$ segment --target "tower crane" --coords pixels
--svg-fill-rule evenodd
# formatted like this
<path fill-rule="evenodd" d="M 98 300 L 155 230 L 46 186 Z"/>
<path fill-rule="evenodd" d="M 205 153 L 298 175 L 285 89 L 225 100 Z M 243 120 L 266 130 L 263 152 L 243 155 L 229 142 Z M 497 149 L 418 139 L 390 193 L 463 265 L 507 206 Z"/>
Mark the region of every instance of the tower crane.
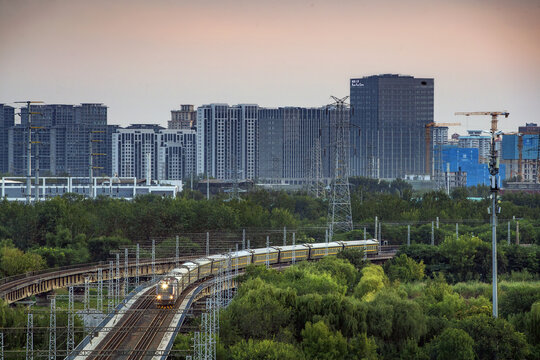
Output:
<path fill-rule="evenodd" d="M 462 124 L 460 123 L 438 123 L 432 122 L 425 125 L 425 171 L 427 174 L 431 173 L 432 177 L 433 175 L 430 170 L 432 168 L 431 165 L 432 159 L 431 161 L 431 156 L 433 149 L 431 145 L 431 128 L 436 127 L 459 126 Z"/>
<path fill-rule="evenodd" d="M 478 115 L 491 116 L 491 135 L 490 158 L 489 164 L 490 180 L 490 190 L 492 194 L 491 212 L 488 207 L 488 211 L 491 215 L 492 239 L 492 298 L 493 303 L 492 310 L 494 319 L 498 317 L 498 304 L 497 281 L 497 249 L 496 230 L 497 214 L 498 210 L 497 201 L 497 194 L 499 189 L 497 175 L 499 171 L 499 164 L 495 147 L 495 140 L 498 135 L 497 130 L 498 116 L 504 115 L 506 119 L 509 115 L 508 111 L 496 112 L 456 112 L 455 115 L 466 115 L 464 116 Z"/>

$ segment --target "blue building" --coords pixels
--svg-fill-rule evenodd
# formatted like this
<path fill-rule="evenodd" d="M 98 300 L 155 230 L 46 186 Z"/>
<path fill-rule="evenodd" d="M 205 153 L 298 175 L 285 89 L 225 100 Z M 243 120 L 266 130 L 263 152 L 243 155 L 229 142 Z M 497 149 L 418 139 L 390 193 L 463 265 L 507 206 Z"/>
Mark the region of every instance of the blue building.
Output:
<path fill-rule="evenodd" d="M 489 171 L 488 164 L 479 163 L 479 152 L 478 148 L 461 148 L 454 145 L 443 145 L 440 151 L 440 161 L 436 161 L 436 169 L 443 173 L 447 171 L 454 173 L 466 173 L 466 186 L 485 185 L 489 185 Z M 505 165 L 500 165 L 499 174 L 501 179 L 504 179 L 506 174 L 506 169 Z"/>
<path fill-rule="evenodd" d="M 502 142 L 502 160 L 515 160 L 519 159 L 519 137 L 516 133 L 516 135 L 504 135 Z M 538 135 L 522 135 L 522 160 L 537 160 L 538 144 Z"/>

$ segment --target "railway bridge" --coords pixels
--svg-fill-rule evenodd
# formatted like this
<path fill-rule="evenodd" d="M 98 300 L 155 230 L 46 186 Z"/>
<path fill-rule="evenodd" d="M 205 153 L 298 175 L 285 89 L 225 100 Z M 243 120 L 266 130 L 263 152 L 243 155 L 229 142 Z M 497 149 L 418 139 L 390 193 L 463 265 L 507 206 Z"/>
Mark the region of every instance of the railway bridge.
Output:
<path fill-rule="evenodd" d="M 110 266 L 104 262 L 91 264 L 32 272 L 0 280 L 0 297 L 10 304 L 34 296 L 46 295 L 56 289 L 84 285 L 87 277 L 89 283 L 99 282 L 98 274 L 101 270 L 102 276 L 102 281 L 106 281 L 125 277 L 125 272 L 129 278 L 141 277 L 146 278 L 165 274 L 183 262 L 197 258 L 201 258 L 201 255 L 155 259 L 154 265 L 151 260 L 141 260 L 138 265 L 132 262 L 128 263 L 127 272 L 124 264 L 120 264 L 120 275 L 116 274 L 116 266 L 111 270 Z M 374 263 L 383 263 L 392 258 L 398 250 L 398 246 L 381 246 L 378 254 L 367 257 Z"/>

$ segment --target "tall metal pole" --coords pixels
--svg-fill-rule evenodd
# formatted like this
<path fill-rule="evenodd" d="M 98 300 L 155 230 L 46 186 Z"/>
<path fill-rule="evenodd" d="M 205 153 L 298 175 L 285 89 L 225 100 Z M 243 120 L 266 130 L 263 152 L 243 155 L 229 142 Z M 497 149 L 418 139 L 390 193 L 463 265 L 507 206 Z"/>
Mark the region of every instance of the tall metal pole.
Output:
<path fill-rule="evenodd" d="M 292 251 L 292 264 L 294 265 L 296 261 L 295 246 L 296 245 L 295 242 L 295 232 L 293 232 L 292 239 L 293 250 Z"/>
<path fill-rule="evenodd" d="M 127 248 L 125 248 L 124 255 L 124 297 L 128 297 L 127 296 L 129 292 L 129 252 Z"/>
<path fill-rule="evenodd" d="M 27 321 L 27 332 L 26 351 L 26 360 L 33 360 L 33 330 L 33 315 L 30 311 L 28 314 Z"/>
<path fill-rule="evenodd" d="M 407 232 L 407 246 L 410 246 L 410 235 L 411 225 L 406 226 L 408 227 Z"/>
<path fill-rule="evenodd" d="M 283 230 L 283 246 L 286 246 L 286 236 L 287 238 L 286 232 L 287 234 L 286 229 L 286 227 L 284 227 Z"/>
<path fill-rule="evenodd" d="M 96 305 L 97 311 L 102 312 L 103 310 L 103 273 L 102 268 L 98 268 L 98 282 L 97 297 L 97 301 Z"/>
<path fill-rule="evenodd" d="M 108 313 L 112 313 L 112 312 L 114 308 L 114 286 L 113 288 L 114 280 L 114 265 L 113 261 L 109 261 L 108 283 Z"/>
<path fill-rule="evenodd" d="M 36 131 L 36 135 L 35 148 L 35 185 L 34 183 L 35 189 L 35 195 L 34 193 L 35 200 L 33 201 L 38 202 L 39 200 L 39 196 L 40 198 L 39 191 L 39 165 L 40 167 L 39 159 L 40 161 L 39 154 L 40 144 L 38 134 L 39 136 L 39 132 L 37 131 L 38 127 L 35 127 Z"/>
<path fill-rule="evenodd" d="M 265 264 L 266 262 L 266 267 L 268 270 L 269 266 L 269 236 L 267 236 L 266 239 L 266 259 Z M 293 239 L 294 237 L 294 232 L 293 234 Z"/>
<path fill-rule="evenodd" d="M 498 156 L 495 145 L 496 145 L 495 141 L 497 136 L 497 129 L 498 115 L 503 115 L 507 118 L 510 114 L 505 111 L 502 112 L 480 112 L 456 113 L 456 115 L 464 115 L 468 116 L 473 115 L 491 115 L 491 132 L 490 155 L 489 165 L 490 179 L 490 190 L 492 199 L 491 210 L 492 242 L 492 286 L 493 308 L 493 317 L 498 318 L 498 304 L 497 281 L 497 248 L 496 237 L 497 215 L 498 209 L 497 202 L 497 198 L 499 187 L 497 176 L 499 172 L 499 165 Z"/>
<path fill-rule="evenodd" d="M 364 232 L 364 240 L 367 240 L 367 232 L 366 227 L 363 228 Z"/>
<path fill-rule="evenodd" d="M 67 338 L 66 342 L 67 348 L 67 354 L 68 356 L 73 352 L 75 340 L 74 339 L 74 298 L 73 287 L 69 287 L 68 308 L 68 319 Z"/>
<path fill-rule="evenodd" d="M 155 264 L 155 241 L 153 238 L 152 243 L 152 280 L 155 280 L 156 273 Z"/>
<path fill-rule="evenodd" d="M 93 197 L 93 155 L 92 157 L 93 149 L 92 136 L 92 132 L 90 132 L 89 137 L 89 165 L 89 194 L 88 196 L 91 200 Z"/>
<path fill-rule="evenodd" d="M 135 286 L 138 287 L 139 285 L 139 254 L 140 256 L 139 247 L 139 243 L 137 243 L 136 246 L 136 267 Z"/>
<path fill-rule="evenodd" d="M 431 244 L 433 247 L 434 243 L 434 223 L 432 220 L 431 225 Z"/>
<path fill-rule="evenodd" d="M 245 250 L 246 248 L 246 244 L 245 229 L 243 229 L 242 232 L 242 250 Z"/>
<path fill-rule="evenodd" d="M 28 131 L 27 154 L 27 167 L 26 190 L 26 201 L 29 205 L 31 201 L 31 162 L 32 140 L 32 130 L 31 123 L 32 113 L 30 107 L 31 101 L 27 101 L 28 121 Z"/>
<path fill-rule="evenodd" d="M 209 232 L 206 232 L 206 256 L 209 256 L 209 245 L 210 247 L 209 243 L 210 245 L 209 240 Z"/>
<path fill-rule="evenodd" d="M 329 242 L 328 229 L 325 229 L 325 256 L 328 256 L 328 246 Z"/>
<path fill-rule="evenodd" d="M 56 360 L 56 298 L 52 296 L 51 300 L 50 311 L 49 337 L 49 345 L 48 360 Z"/>
<path fill-rule="evenodd" d="M 115 304 L 119 304 L 120 294 L 120 281 L 121 277 L 120 270 L 120 254 L 118 253 L 116 253 L 116 272 L 115 291 Z"/>
<path fill-rule="evenodd" d="M 177 234 L 176 238 L 175 255 L 175 267 L 178 268 L 179 266 L 179 237 Z"/>
<path fill-rule="evenodd" d="M 507 232 L 507 244 L 510 245 L 511 243 L 511 236 L 510 225 L 510 221 L 508 221 Z"/>

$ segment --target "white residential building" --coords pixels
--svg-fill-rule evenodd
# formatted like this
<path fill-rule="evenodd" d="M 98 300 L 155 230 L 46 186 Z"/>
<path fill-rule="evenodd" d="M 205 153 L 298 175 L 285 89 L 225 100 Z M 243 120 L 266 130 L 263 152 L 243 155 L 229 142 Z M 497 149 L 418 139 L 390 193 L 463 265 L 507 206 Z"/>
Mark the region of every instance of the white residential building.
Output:
<path fill-rule="evenodd" d="M 254 179 L 257 175 L 257 147 L 258 105 L 246 104 L 231 106 L 224 104 L 201 105 L 197 110 L 197 173 L 202 176 L 206 175 L 219 179 Z"/>
<path fill-rule="evenodd" d="M 112 163 L 113 173 L 122 177 L 135 177 L 139 179 L 147 179 L 149 174 L 151 179 L 160 180 L 180 180 L 192 175 L 195 169 L 196 135 L 195 130 L 167 130 L 157 125 L 148 125 L 143 124 L 130 126 L 124 129 L 118 129 L 112 136 Z"/>

